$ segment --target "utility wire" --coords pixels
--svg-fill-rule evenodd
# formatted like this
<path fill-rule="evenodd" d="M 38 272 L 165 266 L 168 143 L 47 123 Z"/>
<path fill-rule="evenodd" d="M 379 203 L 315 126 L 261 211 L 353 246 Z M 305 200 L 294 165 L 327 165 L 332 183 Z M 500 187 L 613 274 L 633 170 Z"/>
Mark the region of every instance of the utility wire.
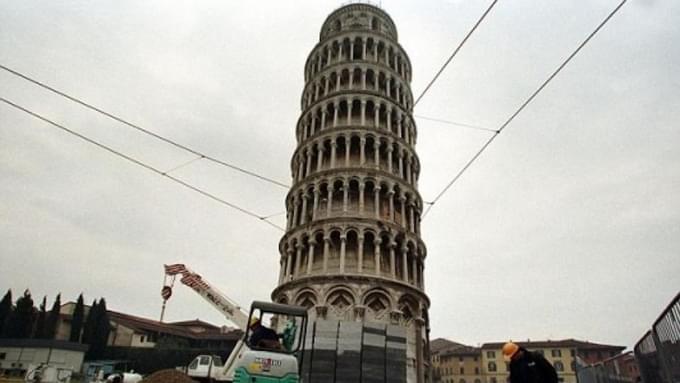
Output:
<path fill-rule="evenodd" d="M 265 216 L 261 216 L 248 210 L 227 201 L 177 178 L 170 175 L 160 170 L 130 156 L 122 153 L 114 149 L 85 136 L 53 121 L 43 116 L 12 102 L 0 96 L 1 101 L 38 119 L 75 136 L 89 143 L 120 157 L 160 175 L 166 177 L 175 182 L 204 196 L 243 213 L 266 223 L 284 232 L 285 229 L 267 220 Z"/>
<path fill-rule="evenodd" d="M 426 210 L 423 214 L 423 219 L 434 205 L 442 196 L 462 175 L 482 153 L 515 118 L 547 85 L 572 59 L 599 31 L 620 9 L 628 0 L 622 0 L 619 4 L 588 36 L 567 58 L 531 95 L 528 99 L 524 101 L 521 105 L 500 127 L 486 142 L 480 149 L 455 176 L 447 185 L 431 202 Z"/>
<path fill-rule="evenodd" d="M 283 183 L 267 177 L 215 158 L 205 154 L 169 139 L 133 123 L 129 122 L 122 118 L 107 112 L 82 100 L 72 96 L 64 92 L 54 88 L 17 71 L 0 64 L 0 68 L 12 74 L 30 82 L 54 93 L 70 100 L 127 126 L 137 130 L 169 144 L 210 161 L 270 183 L 289 190 L 289 186 Z"/>
<path fill-rule="evenodd" d="M 416 100 L 413 105 L 414 108 L 430 88 L 448 65 L 457 54 L 472 34 L 477 28 L 495 5 L 498 0 L 493 0 L 493 1 L 473 27 L 464 38 L 457 47 L 433 78 Z"/>
<path fill-rule="evenodd" d="M 451 121 L 435 118 L 428 117 L 414 114 L 414 117 L 425 120 L 447 124 L 472 129 L 485 131 L 492 132 L 497 132 L 497 130 L 482 127 L 468 124 Z"/>

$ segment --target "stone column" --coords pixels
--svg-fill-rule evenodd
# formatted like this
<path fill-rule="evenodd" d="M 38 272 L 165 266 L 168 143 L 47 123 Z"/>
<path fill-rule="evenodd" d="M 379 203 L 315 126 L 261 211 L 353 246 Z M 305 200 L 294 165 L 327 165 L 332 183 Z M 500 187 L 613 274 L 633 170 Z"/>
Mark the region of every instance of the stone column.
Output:
<path fill-rule="evenodd" d="M 399 195 L 399 200 L 401 208 L 400 211 L 401 221 L 400 223 L 403 228 L 406 229 L 407 225 L 406 226 L 407 221 L 406 216 L 406 198 L 404 194 L 403 193 Z"/>
<path fill-rule="evenodd" d="M 365 150 L 366 138 L 362 136 L 360 138 L 360 165 L 364 165 L 366 161 L 365 156 Z"/>
<path fill-rule="evenodd" d="M 367 71 L 366 69 L 362 69 L 362 87 L 361 89 L 365 91 L 366 89 L 366 81 Z"/>
<path fill-rule="evenodd" d="M 363 269 L 363 248 L 364 236 L 359 234 L 358 239 L 358 246 L 357 253 L 358 263 L 357 267 L 358 273 L 362 273 Z"/>
<path fill-rule="evenodd" d="M 307 156 L 307 161 L 306 166 L 307 164 L 306 174 L 304 175 L 308 176 L 311 172 L 312 160 L 312 152 L 311 147 L 308 147 L 306 152 Z"/>
<path fill-rule="evenodd" d="M 312 273 L 314 257 L 315 245 L 316 247 L 317 243 L 313 238 L 309 242 L 309 247 L 307 263 L 307 272 L 306 272 L 308 275 Z"/>
<path fill-rule="evenodd" d="M 317 215 L 319 200 L 319 193 L 320 195 L 319 185 L 315 183 L 313 193 L 314 196 L 313 203 L 312 219 L 313 221 L 317 219 Z"/>
<path fill-rule="evenodd" d="M 403 272 L 402 279 L 404 282 L 408 283 L 408 248 L 405 246 L 401 248 L 402 256 L 402 268 Z"/>
<path fill-rule="evenodd" d="M 375 143 L 374 144 L 374 161 L 375 167 L 379 169 L 380 167 L 380 154 L 379 150 L 380 146 L 380 142 L 376 139 Z"/>
<path fill-rule="evenodd" d="M 334 169 L 336 164 L 337 146 L 336 138 L 334 136 L 331 141 L 331 149 L 330 168 Z"/>
<path fill-rule="evenodd" d="M 376 102 L 374 102 L 374 126 L 376 130 L 379 129 L 380 123 L 380 104 Z"/>
<path fill-rule="evenodd" d="M 418 264 L 417 258 L 417 254 L 415 254 L 412 259 L 413 277 L 412 285 L 417 286 L 418 284 L 417 279 L 418 281 L 418 275 L 417 262 Z"/>
<path fill-rule="evenodd" d="M 378 277 L 381 273 L 380 260 L 380 245 L 382 241 L 379 237 L 374 240 L 374 246 L 375 272 Z"/>
<path fill-rule="evenodd" d="M 364 200 L 365 183 L 362 179 L 359 184 L 359 215 L 363 217 L 365 201 Z"/>
<path fill-rule="evenodd" d="M 323 143 L 319 143 L 318 145 L 317 143 L 318 148 L 318 152 L 317 161 L 316 171 L 318 172 L 322 170 L 324 154 L 325 154 L 325 149 Z"/>
<path fill-rule="evenodd" d="M 323 111 L 322 109 L 321 124 L 321 130 L 327 129 L 326 128 L 326 121 L 327 111 L 325 107 L 325 105 Z"/>
<path fill-rule="evenodd" d="M 300 224 L 302 225 L 306 223 L 307 221 L 307 209 L 309 196 L 305 191 L 302 196 L 302 216 L 300 220 Z"/>
<path fill-rule="evenodd" d="M 295 268 L 293 272 L 293 275 L 298 275 L 300 272 L 301 266 L 302 250 L 303 246 L 299 243 L 296 246 L 296 257 Z"/>
<path fill-rule="evenodd" d="M 333 198 L 334 186 L 330 183 L 329 183 L 327 188 L 328 192 L 327 209 L 327 217 L 331 218 L 332 208 L 332 202 Z"/>
<path fill-rule="evenodd" d="M 343 183 L 343 213 L 347 213 L 348 209 L 348 204 L 349 184 L 347 180 L 346 179 Z"/>
<path fill-rule="evenodd" d="M 348 108 L 347 113 L 347 125 L 350 125 L 352 122 L 352 114 L 353 100 L 349 99 L 347 101 Z"/>
<path fill-rule="evenodd" d="M 386 113 L 386 126 L 388 131 L 390 132 L 392 131 L 391 126 L 392 107 L 390 106 L 388 106 Z"/>
<path fill-rule="evenodd" d="M 361 99 L 361 126 L 364 126 L 365 124 L 366 110 L 366 100 Z"/>
<path fill-rule="evenodd" d="M 337 127 L 338 121 L 339 103 L 340 102 L 336 101 L 334 103 L 334 109 L 333 124 L 333 128 Z M 338 82 L 339 84 L 339 81 Z"/>
<path fill-rule="evenodd" d="M 345 272 L 345 268 L 346 248 L 346 237 L 347 236 L 343 235 L 339 238 L 341 239 L 340 256 L 340 273 L 344 273 Z"/>
<path fill-rule="evenodd" d="M 389 243 L 390 259 L 390 268 L 391 278 L 396 280 L 396 258 L 395 251 L 396 243 L 392 242 Z"/>
<path fill-rule="evenodd" d="M 362 60 L 366 60 L 367 44 L 367 38 L 362 38 Z"/>
<path fill-rule="evenodd" d="M 330 237 L 326 236 L 324 236 L 324 241 L 323 262 L 323 272 L 326 273 L 328 272 L 328 261 L 330 250 Z"/>
<path fill-rule="evenodd" d="M 345 167 L 349 167 L 350 165 L 350 159 L 351 139 L 351 135 L 346 135 L 345 138 Z"/>
<path fill-rule="evenodd" d="M 388 191 L 389 205 L 389 218 L 390 222 L 394 222 L 394 195 L 395 193 L 392 186 L 390 186 L 390 190 Z"/>
<path fill-rule="evenodd" d="M 392 158 L 393 148 L 393 144 L 390 139 L 389 143 L 388 141 L 387 152 L 388 172 L 391 173 L 393 172 L 393 163 Z"/>
<path fill-rule="evenodd" d="M 288 248 L 287 251 L 286 271 L 286 280 L 290 280 L 292 276 L 292 266 L 293 268 L 292 261 L 293 249 Z"/>
<path fill-rule="evenodd" d="M 375 213 L 376 219 L 380 219 L 380 193 L 381 187 L 377 185 L 374 189 L 375 201 Z"/>
<path fill-rule="evenodd" d="M 299 210 L 300 202 L 298 198 L 295 198 L 294 202 L 293 221 L 293 226 L 297 225 L 299 221 L 299 218 L 298 213 L 299 215 Z"/>
<path fill-rule="evenodd" d="M 343 71 L 339 70 L 337 71 L 336 72 L 336 92 L 340 91 L 341 81 L 342 72 Z"/>

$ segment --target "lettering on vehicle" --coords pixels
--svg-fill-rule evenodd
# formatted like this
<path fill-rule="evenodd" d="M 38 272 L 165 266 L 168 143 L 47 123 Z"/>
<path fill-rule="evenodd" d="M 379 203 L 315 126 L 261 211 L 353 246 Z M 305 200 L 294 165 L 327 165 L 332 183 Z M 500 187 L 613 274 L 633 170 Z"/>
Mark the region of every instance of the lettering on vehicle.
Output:
<path fill-rule="evenodd" d="M 257 357 L 254 359 L 254 363 L 259 365 L 261 369 L 261 371 L 265 372 L 269 372 L 270 371 L 272 367 L 281 367 L 282 365 L 282 361 L 277 359 L 267 358 Z"/>

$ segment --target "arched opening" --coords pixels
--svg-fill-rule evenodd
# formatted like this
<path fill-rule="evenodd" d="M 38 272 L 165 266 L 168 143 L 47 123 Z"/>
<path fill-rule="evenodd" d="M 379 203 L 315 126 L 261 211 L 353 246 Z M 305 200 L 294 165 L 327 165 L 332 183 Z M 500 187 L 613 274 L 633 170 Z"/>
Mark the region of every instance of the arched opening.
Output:
<path fill-rule="evenodd" d="M 363 250 L 363 269 L 368 272 L 375 271 L 375 264 L 374 260 L 375 248 L 375 240 L 376 238 L 373 232 L 368 231 L 364 233 Z"/>
<path fill-rule="evenodd" d="M 379 256 L 381 274 L 379 275 L 388 277 L 391 273 L 390 262 L 390 247 L 391 239 L 387 233 L 381 233 L 380 254 L 380 258 Z"/>
<path fill-rule="evenodd" d="M 334 216 L 341 215 L 343 211 L 344 187 L 342 180 L 336 180 L 333 184 L 332 207 L 332 213 Z"/>
<path fill-rule="evenodd" d="M 365 183 L 364 196 L 364 207 L 363 214 L 366 216 L 375 217 L 375 197 L 374 199 L 375 191 L 375 186 L 374 182 L 369 180 Z"/>
<path fill-rule="evenodd" d="M 360 164 L 360 159 L 361 155 L 360 148 L 360 138 L 357 136 L 352 136 L 350 140 L 350 166 L 359 166 Z"/>
<path fill-rule="evenodd" d="M 339 270 L 340 262 L 340 245 L 341 241 L 340 236 L 340 231 L 335 230 L 331 232 L 330 237 L 329 249 L 328 266 L 329 270 L 333 270 L 334 271 Z"/>

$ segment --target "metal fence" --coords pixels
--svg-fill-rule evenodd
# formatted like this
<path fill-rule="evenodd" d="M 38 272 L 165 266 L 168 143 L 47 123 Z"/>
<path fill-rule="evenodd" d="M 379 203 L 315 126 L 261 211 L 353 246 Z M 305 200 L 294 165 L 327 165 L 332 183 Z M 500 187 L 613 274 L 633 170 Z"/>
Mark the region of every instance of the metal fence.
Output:
<path fill-rule="evenodd" d="M 607 362 L 585 367 L 579 367 L 576 372 L 578 383 L 633 383 L 632 379 L 621 375 L 619 366 L 614 362 L 606 363 Z"/>
<path fill-rule="evenodd" d="M 680 383 L 680 292 L 673 300 L 654 323 L 651 329 L 639 340 L 634 349 L 636 359 L 638 363 L 643 383 Z"/>

